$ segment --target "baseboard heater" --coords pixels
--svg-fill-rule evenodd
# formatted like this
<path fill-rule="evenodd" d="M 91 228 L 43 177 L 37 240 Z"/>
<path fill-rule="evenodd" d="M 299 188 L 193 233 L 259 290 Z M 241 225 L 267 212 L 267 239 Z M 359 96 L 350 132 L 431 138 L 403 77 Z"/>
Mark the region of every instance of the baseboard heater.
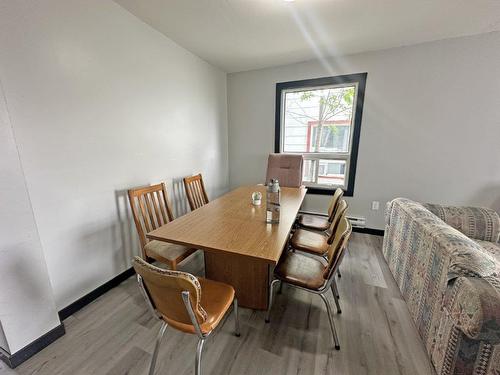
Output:
<path fill-rule="evenodd" d="M 348 216 L 347 217 L 350 221 L 354 229 L 355 228 L 365 228 L 366 226 L 366 218 L 362 217 Z M 309 211 L 302 211 L 302 210 L 298 213 L 305 214 L 315 215 L 317 216 L 328 217 L 328 215 L 327 214 Z"/>
<path fill-rule="evenodd" d="M 366 226 L 366 218 L 362 217 L 358 217 L 348 216 L 347 217 L 350 221 L 354 229 L 355 228 L 365 228 Z"/>

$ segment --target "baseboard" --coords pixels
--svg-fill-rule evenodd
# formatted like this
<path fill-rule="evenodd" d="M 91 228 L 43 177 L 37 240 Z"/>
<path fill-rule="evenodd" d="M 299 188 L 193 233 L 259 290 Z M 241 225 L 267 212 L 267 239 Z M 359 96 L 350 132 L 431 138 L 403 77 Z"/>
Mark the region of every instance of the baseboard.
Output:
<path fill-rule="evenodd" d="M 15 353 L 11 355 L 0 349 L 0 359 L 4 361 L 10 368 L 14 368 L 28 359 L 65 334 L 64 324 L 62 322 L 61 324 Z M 58 312 L 59 317 L 61 321 L 78 311 L 99 297 L 120 284 L 122 282 L 135 274 L 134 268 L 129 268 L 104 284 L 95 289 L 64 308 Z"/>
<path fill-rule="evenodd" d="M 380 236 L 384 236 L 384 230 L 378 229 L 369 228 L 365 228 L 353 227 L 353 232 L 363 233 L 368 234 Z"/>
<path fill-rule="evenodd" d="M 4 361 L 11 369 L 15 368 L 22 363 L 37 353 L 65 334 L 65 329 L 63 323 L 62 323 L 56 327 L 39 338 L 27 345 L 15 353 L 10 355 L 2 350 L 0 350 L 0 359 Z"/>
<path fill-rule="evenodd" d="M 62 321 L 92 302 L 99 297 L 115 287 L 136 273 L 132 267 L 131 267 L 113 278 L 104 284 L 95 289 L 59 311 L 59 317 L 61 321 Z"/>

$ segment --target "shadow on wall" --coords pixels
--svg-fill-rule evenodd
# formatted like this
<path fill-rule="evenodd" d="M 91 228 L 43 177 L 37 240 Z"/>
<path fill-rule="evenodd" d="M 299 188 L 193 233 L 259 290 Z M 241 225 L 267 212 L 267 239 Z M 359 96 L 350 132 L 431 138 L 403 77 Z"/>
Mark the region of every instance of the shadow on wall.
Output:
<path fill-rule="evenodd" d="M 81 230 L 81 235 L 77 242 L 83 244 L 85 252 L 81 258 L 81 262 L 93 262 L 103 256 L 112 257 L 114 271 L 112 276 L 116 276 L 131 266 L 131 261 L 134 255 L 141 255 L 141 248 L 129 201 L 127 189 L 114 190 L 116 218 L 105 225 L 101 224 L 92 225 Z M 84 281 L 77 284 L 68 284 L 61 294 L 62 301 L 74 302 L 78 298 L 97 287 L 97 280 L 102 280 L 102 270 L 98 267 L 86 267 L 94 274 L 89 273 Z M 189 211 L 182 178 L 174 178 L 172 182 L 172 188 L 167 191 L 175 218 L 185 214 Z M 103 249 L 111 249 L 110 253 L 103 254 Z M 31 287 L 27 289 L 31 292 L 37 290 Z M 141 186 L 149 186 L 149 182 Z M 21 270 L 17 274 L 22 275 Z"/>
<path fill-rule="evenodd" d="M 480 190 L 472 197 L 471 202 L 482 202 L 483 206 L 490 208 L 494 210 L 500 214 L 500 185 L 492 185 L 484 188 Z"/>
<path fill-rule="evenodd" d="M 85 271 L 85 277 L 76 279 L 71 277 L 60 289 L 58 300 L 60 309 L 68 306 L 78 299 L 111 279 L 131 266 L 131 256 L 128 258 L 124 250 L 126 248 L 133 252 L 133 248 L 127 244 L 123 238 L 121 223 L 119 220 L 111 220 L 105 223 L 99 222 L 80 227 L 78 237 L 68 239 L 67 244 L 76 260 L 78 259 L 79 264 Z M 111 263 L 113 270 L 108 270 L 104 265 Z M 72 244 L 78 244 L 78 246 L 72 246 Z"/>
<path fill-rule="evenodd" d="M 115 238 L 117 244 L 120 244 L 115 253 L 117 257 L 121 257 L 121 262 L 117 259 L 118 263 L 125 264 L 130 268 L 132 256 L 140 254 L 140 245 L 135 224 L 133 220 L 128 195 L 128 189 L 124 190 L 115 190 L 115 202 L 118 222 L 119 234 L 119 238 Z"/>
<path fill-rule="evenodd" d="M 179 217 L 184 215 L 190 211 L 189 209 L 183 181 L 183 178 L 174 178 L 172 181 L 172 196 L 168 197 L 170 198 L 175 217 Z"/>
<path fill-rule="evenodd" d="M 10 256 L 2 256 L 2 269 L 7 271 L 1 274 L 0 279 L 4 277 L 0 296 L 2 308 L 0 314 L 4 319 L 2 323 L 8 326 L 10 321 L 17 319 L 15 316 L 19 313 L 24 314 L 28 310 L 23 310 L 22 306 L 36 310 L 43 306 L 47 309 L 38 313 L 43 313 L 44 317 L 39 316 L 35 319 L 35 326 L 41 323 L 45 324 L 53 319 L 51 315 L 55 313 L 53 302 L 53 297 L 49 282 L 46 278 L 44 269 L 45 265 L 40 265 L 40 258 L 32 258 L 27 255 L 31 252 L 22 245 L 14 245 L 1 249 L 6 254 L 10 254 Z M 5 338 L 3 326 L 0 326 L 0 334 Z M 34 322 L 28 322 L 26 326 L 30 326 Z M 2 349 L 9 350 L 9 347 Z M 32 262 L 36 262 L 34 267 Z"/>

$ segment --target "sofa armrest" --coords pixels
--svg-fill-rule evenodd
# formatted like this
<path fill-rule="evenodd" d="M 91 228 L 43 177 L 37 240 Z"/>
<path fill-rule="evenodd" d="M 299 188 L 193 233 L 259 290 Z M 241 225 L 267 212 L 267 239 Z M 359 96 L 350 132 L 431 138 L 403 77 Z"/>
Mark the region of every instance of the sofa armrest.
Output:
<path fill-rule="evenodd" d="M 459 277 L 454 281 L 445 297 L 444 306 L 457 327 L 468 337 L 475 340 L 486 340 L 494 344 L 500 343 L 500 292 L 485 278 Z M 495 280 L 493 275 L 492 282 L 498 284 L 498 279 Z"/>
<path fill-rule="evenodd" d="M 494 210 L 486 208 L 476 207 L 445 206 L 437 204 L 430 204 L 428 203 L 423 205 L 430 211 L 446 223 L 466 235 L 467 237 L 485 241 L 496 242 L 500 241 L 500 217 Z"/>

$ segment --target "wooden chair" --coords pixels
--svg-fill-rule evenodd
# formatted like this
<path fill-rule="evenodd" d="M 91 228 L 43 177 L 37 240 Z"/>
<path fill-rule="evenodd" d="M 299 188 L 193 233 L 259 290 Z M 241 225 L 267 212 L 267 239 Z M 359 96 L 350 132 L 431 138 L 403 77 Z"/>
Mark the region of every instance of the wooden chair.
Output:
<path fill-rule="evenodd" d="M 346 201 L 342 199 L 339 203 L 327 233 L 322 233 L 299 228 L 293 234 L 290 240 L 290 245 L 293 249 L 324 257 L 328 253 L 329 245 L 333 242 L 337 227 L 339 225 L 341 217 L 344 215 L 348 207 Z"/>
<path fill-rule="evenodd" d="M 298 217 L 297 224 L 298 226 L 305 229 L 319 231 L 324 231 L 328 230 L 334 217 L 335 213 L 342 198 L 344 193 L 342 189 L 337 188 L 334 193 L 330 201 L 328 209 L 328 217 L 324 217 L 310 214 L 305 214 Z"/>
<path fill-rule="evenodd" d="M 321 259 L 307 256 L 298 252 L 285 252 L 274 271 L 274 278 L 270 285 L 268 310 L 266 316 L 266 323 L 270 322 L 270 315 L 273 299 L 273 288 L 275 284 L 279 282 L 284 283 L 296 288 L 320 295 L 326 306 L 336 351 L 340 349 L 340 345 L 331 312 L 331 308 L 326 295 L 330 288 L 335 298 L 335 293 L 333 287 L 335 273 L 352 231 L 351 224 L 344 214 L 337 228 L 334 240 L 329 246 L 326 266 Z"/>
<path fill-rule="evenodd" d="M 189 177 L 185 177 L 183 180 L 186 194 L 190 207 L 192 211 L 201 207 L 209 202 L 209 200 L 206 192 L 201 174 L 199 174 Z"/>
<path fill-rule="evenodd" d="M 175 219 L 174 218 L 168 198 L 166 188 L 164 183 L 145 187 L 131 189 L 128 191 L 129 201 L 141 246 L 143 258 L 147 260 L 151 258 L 167 265 L 173 270 L 177 269 L 177 264 L 196 251 L 196 249 L 192 249 L 184 246 L 155 240 L 149 241 L 146 237 L 147 233 Z"/>
<path fill-rule="evenodd" d="M 169 325 L 178 330 L 190 334 L 196 334 L 199 339 L 196 353 L 195 366 L 195 375 L 201 375 L 201 360 L 203 347 L 206 339 L 217 327 L 232 305 L 234 306 L 235 322 L 235 335 L 239 336 L 238 304 L 233 287 L 227 284 L 193 276 L 189 273 L 162 269 L 148 263 L 136 256 L 133 260 L 133 266 L 136 272 L 140 290 L 150 310 L 156 318 L 162 321 L 156 342 L 149 370 L 149 375 L 153 375 L 160 345 L 167 326 Z"/>

